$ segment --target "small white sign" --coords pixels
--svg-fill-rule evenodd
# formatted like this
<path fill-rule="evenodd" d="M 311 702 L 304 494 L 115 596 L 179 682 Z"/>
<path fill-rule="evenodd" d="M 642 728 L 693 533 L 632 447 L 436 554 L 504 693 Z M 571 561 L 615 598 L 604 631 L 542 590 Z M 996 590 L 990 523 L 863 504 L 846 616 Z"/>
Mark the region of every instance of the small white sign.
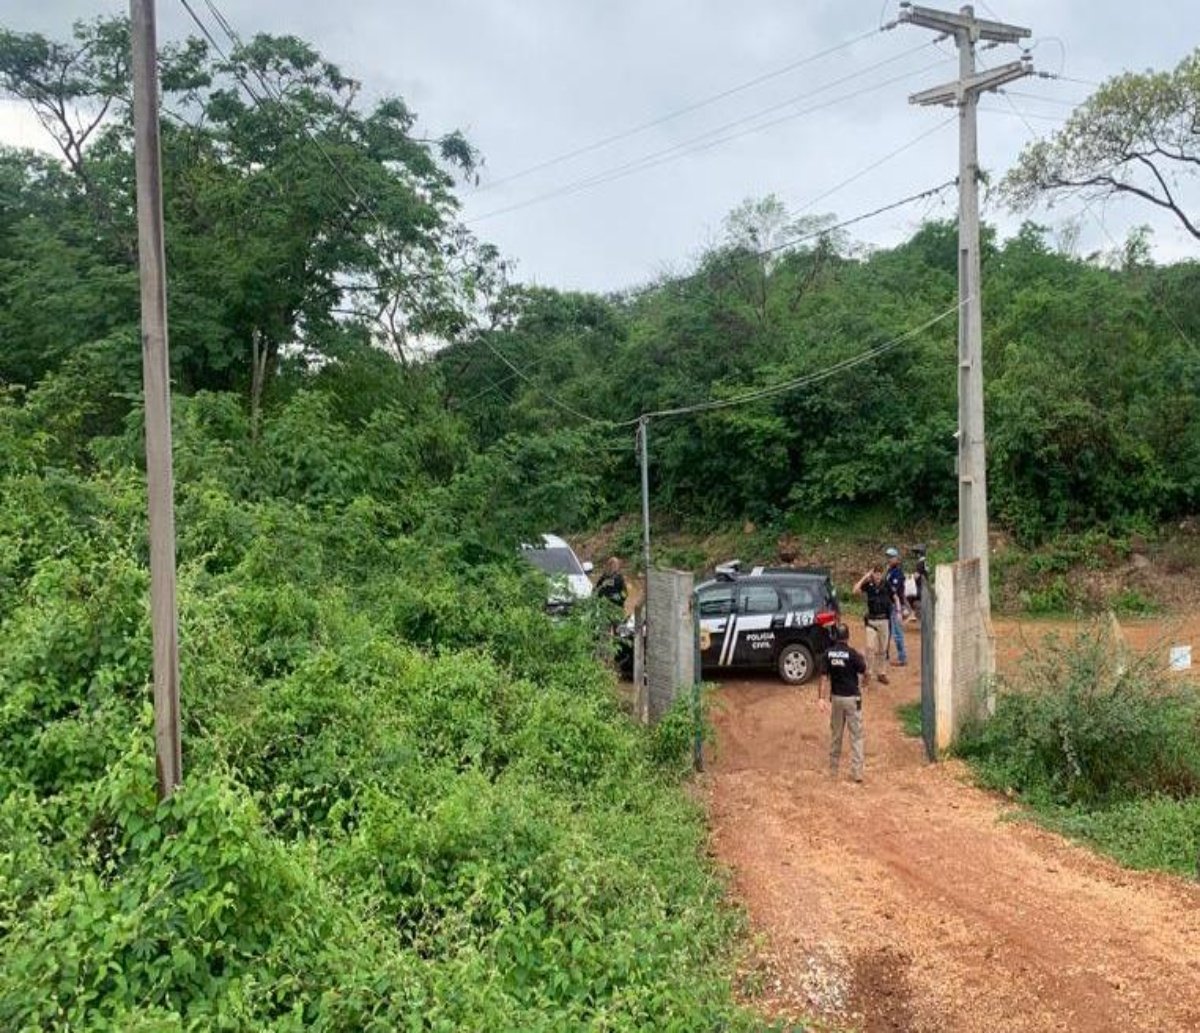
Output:
<path fill-rule="evenodd" d="M 1192 665 L 1192 647 L 1189 645 L 1179 645 L 1170 647 L 1170 669 L 1174 671 L 1185 671 L 1190 669 Z"/>

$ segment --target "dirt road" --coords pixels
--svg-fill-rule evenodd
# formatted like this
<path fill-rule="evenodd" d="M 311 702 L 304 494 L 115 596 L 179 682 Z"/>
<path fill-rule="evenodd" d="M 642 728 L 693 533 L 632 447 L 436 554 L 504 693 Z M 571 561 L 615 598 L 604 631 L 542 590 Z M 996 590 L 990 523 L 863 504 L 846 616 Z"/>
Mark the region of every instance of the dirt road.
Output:
<path fill-rule="evenodd" d="M 1050 833 L 1005 818 L 1012 812 L 999 798 L 971 787 L 958 765 L 925 765 L 918 740 L 904 737 L 895 714 L 896 705 L 919 697 L 916 663 L 871 692 L 866 704 L 867 780 L 862 787 L 827 777 L 827 719 L 815 705 L 815 688 L 790 689 L 767 677 L 724 685 L 707 781 L 716 855 L 732 869 L 734 892 L 744 902 L 761 943 L 760 968 L 749 975 L 756 1000 L 777 1016 L 826 1015 L 835 1026 L 872 1031 L 1200 1031 L 1200 887 L 1175 878 L 1126 871 Z"/>

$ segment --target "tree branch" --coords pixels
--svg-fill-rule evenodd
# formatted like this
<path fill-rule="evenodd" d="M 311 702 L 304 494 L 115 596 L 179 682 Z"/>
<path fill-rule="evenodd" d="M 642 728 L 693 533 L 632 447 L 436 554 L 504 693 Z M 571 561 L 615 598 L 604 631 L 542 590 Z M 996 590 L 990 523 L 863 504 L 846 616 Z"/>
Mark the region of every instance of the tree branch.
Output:
<path fill-rule="evenodd" d="M 1196 165 L 1200 167 L 1200 156 L 1194 156 L 1188 155 L 1182 152 L 1175 153 L 1164 148 L 1155 141 L 1152 148 L 1152 153 L 1156 153 L 1169 159 Z"/>
<path fill-rule="evenodd" d="M 1186 215 L 1177 204 L 1162 174 L 1155 164 L 1147 157 L 1139 153 L 1134 153 L 1133 157 L 1149 168 L 1163 191 L 1165 199 L 1165 206 L 1175 214 L 1193 236 L 1200 239 L 1200 229 L 1193 225 Z"/>
<path fill-rule="evenodd" d="M 1091 187 L 1106 188 L 1114 192 L 1123 192 L 1130 193 L 1174 213 L 1192 236 L 1200 240 L 1200 231 L 1171 200 L 1165 200 L 1152 192 L 1134 184 L 1123 182 L 1110 175 L 1098 175 L 1087 179 L 1073 180 L 1051 173 L 1047 178 L 1047 186 L 1057 189 L 1085 189 Z"/>

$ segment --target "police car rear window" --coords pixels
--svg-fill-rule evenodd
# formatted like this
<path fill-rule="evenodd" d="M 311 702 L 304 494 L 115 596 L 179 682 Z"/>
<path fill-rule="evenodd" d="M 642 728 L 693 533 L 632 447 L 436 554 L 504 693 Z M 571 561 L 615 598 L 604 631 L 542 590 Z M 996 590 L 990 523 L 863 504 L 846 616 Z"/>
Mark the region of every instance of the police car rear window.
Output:
<path fill-rule="evenodd" d="M 711 617 L 727 615 L 732 611 L 734 590 L 732 586 L 715 586 L 704 590 L 699 593 L 699 611 L 701 617 Z"/>
<path fill-rule="evenodd" d="M 523 553 L 531 563 L 544 573 L 550 575 L 580 575 L 584 573 L 573 552 L 569 549 L 557 548 L 543 548 L 541 549 L 528 549 Z"/>
<path fill-rule="evenodd" d="M 798 585 L 785 588 L 785 594 L 789 608 L 802 610 L 809 609 L 817 609 L 822 602 L 821 595 L 816 586 Z"/>

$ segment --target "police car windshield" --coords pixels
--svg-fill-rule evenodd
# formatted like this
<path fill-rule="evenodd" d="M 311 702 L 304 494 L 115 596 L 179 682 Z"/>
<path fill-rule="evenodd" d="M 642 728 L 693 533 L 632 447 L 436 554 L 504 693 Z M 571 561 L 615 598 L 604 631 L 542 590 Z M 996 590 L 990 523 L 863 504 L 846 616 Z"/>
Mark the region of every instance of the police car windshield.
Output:
<path fill-rule="evenodd" d="M 563 548 L 528 549 L 525 554 L 531 563 L 544 573 L 548 575 L 580 575 L 584 573 L 577 559 L 571 550 Z"/>

